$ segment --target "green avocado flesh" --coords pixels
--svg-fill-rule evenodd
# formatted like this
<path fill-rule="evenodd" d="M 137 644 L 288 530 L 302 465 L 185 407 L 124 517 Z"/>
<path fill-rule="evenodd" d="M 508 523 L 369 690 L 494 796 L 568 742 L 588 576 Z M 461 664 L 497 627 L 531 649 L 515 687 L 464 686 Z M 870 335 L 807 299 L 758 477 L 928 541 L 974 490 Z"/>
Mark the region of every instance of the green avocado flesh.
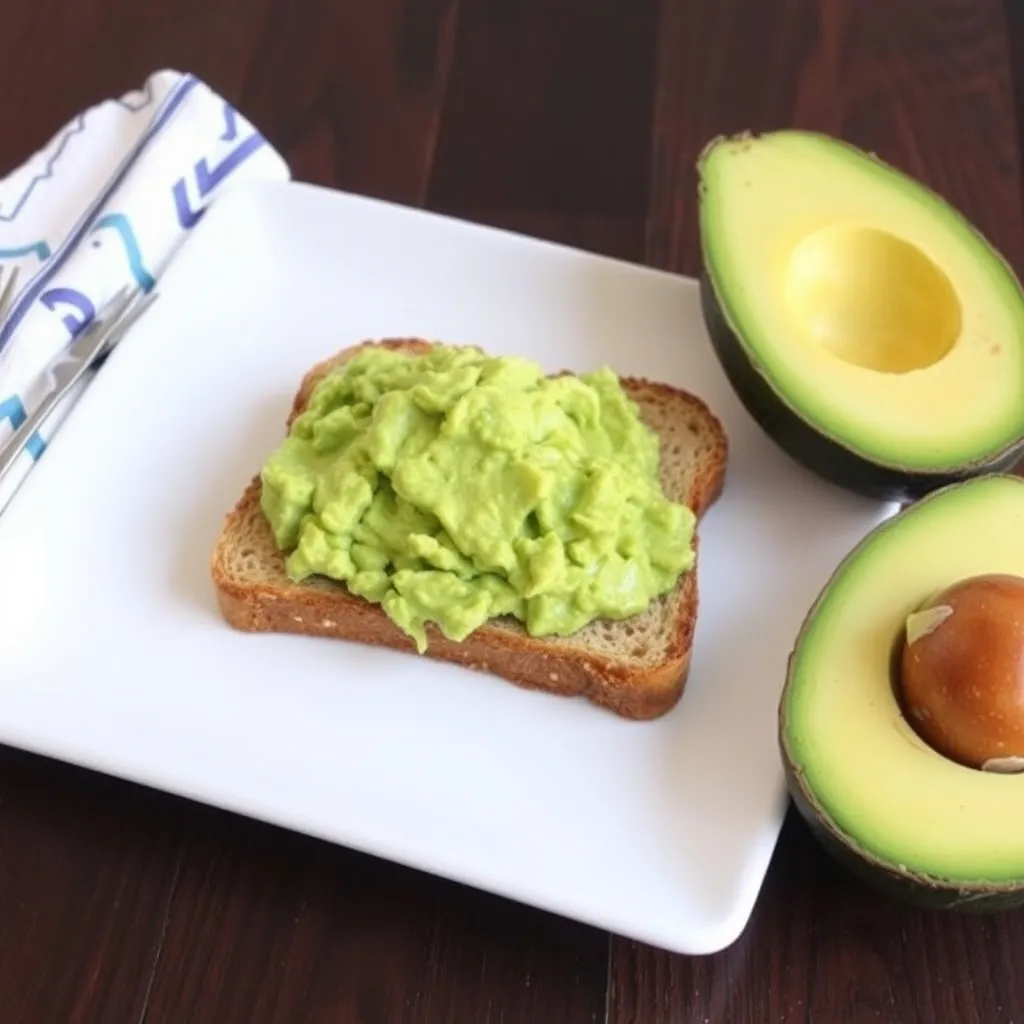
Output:
<path fill-rule="evenodd" d="M 700 226 L 706 273 L 724 317 L 748 365 L 747 373 L 824 437 L 873 462 L 919 472 L 938 471 L 990 460 L 1024 436 L 1024 295 L 1011 269 L 969 222 L 934 192 L 870 155 L 828 136 L 794 130 L 714 140 L 701 156 Z"/>
<path fill-rule="evenodd" d="M 622 619 L 641 613 L 694 565 L 694 512 L 665 498 L 659 480 L 659 443 L 610 369 L 579 376 L 545 377 L 538 365 L 521 358 L 488 356 L 473 348 L 438 345 L 419 357 L 369 345 L 319 384 L 284 442 L 263 466 L 261 503 L 279 549 L 288 551 L 287 570 L 296 582 L 316 574 L 344 582 L 352 593 L 382 606 L 388 616 L 426 650 L 426 623 L 433 621 L 450 640 L 460 641 L 492 617 L 512 615 L 534 636 L 573 634 L 595 618 Z"/>
<path fill-rule="evenodd" d="M 840 566 L 808 617 L 792 657 L 781 709 L 781 744 L 797 785 L 827 831 L 854 853 L 874 860 L 895 875 L 922 875 L 941 886 L 1024 886 L 1024 774 L 995 774 L 961 766 L 930 748 L 905 721 L 895 697 L 891 664 L 907 615 L 954 582 L 989 572 L 1024 574 L 1024 480 L 1005 476 L 987 476 L 937 491 L 878 527 Z"/>

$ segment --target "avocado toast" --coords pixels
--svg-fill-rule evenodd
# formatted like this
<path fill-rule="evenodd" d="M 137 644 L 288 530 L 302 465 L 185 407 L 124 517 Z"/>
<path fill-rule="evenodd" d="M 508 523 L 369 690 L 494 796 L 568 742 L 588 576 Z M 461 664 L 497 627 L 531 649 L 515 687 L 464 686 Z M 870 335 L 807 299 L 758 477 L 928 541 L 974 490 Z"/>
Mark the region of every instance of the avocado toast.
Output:
<path fill-rule="evenodd" d="M 481 670 L 526 687 L 564 695 L 582 695 L 625 717 L 641 719 L 662 715 L 679 701 L 687 676 L 698 608 L 697 559 L 669 593 L 655 599 L 644 612 L 618 621 L 595 621 L 567 637 L 531 637 L 519 623 L 507 617 L 491 620 L 457 643 L 438 630 L 429 625 L 426 656 Z M 359 642 L 415 653 L 416 642 L 387 616 L 380 606 L 355 595 L 335 581 L 317 576 L 294 582 L 261 506 L 262 481 L 255 476 L 227 519 L 212 556 L 212 574 L 220 610 L 229 624 L 244 631 L 293 633 Z M 659 438 L 661 454 L 659 477 L 667 497 L 688 507 L 699 519 L 722 491 L 727 461 L 727 440 L 719 422 L 700 400 L 678 389 L 638 379 L 622 378 L 621 385 L 638 408 L 641 419 Z M 307 407 L 315 388 L 324 378 L 370 344 L 415 356 L 430 352 L 431 343 L 418 339 L 394 339 L 347 348 L 311 369 L 302 381 L 287 422 L 288 430 Z"/>

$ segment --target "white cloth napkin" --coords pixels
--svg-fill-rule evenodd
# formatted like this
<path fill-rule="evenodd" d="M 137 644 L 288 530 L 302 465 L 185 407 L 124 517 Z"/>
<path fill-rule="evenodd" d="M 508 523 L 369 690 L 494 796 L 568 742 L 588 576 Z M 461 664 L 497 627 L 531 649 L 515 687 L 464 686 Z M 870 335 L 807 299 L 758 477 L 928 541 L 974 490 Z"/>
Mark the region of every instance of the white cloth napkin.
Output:
<path fill-rule="evenodd" d="M 142 89 L 91 107 L 70 121 L 38 152 L 0 182 L 0 261 L 5 275 L 19 267 L 18 292 L 0 326 L 0 447 L 46 395 L 46 366 L 115 294 L 126 285 L 151 290 L 172 256 L 206 209 L 223 191 L 245 181 L 289 179 L 289 167 L 250 122 L 193 75 L 165 69 L 148 77 Z M 88 382 L 88 376 L 54 412 L 0 486 L 0 512 L 44 452 L 48 442 Z"/>

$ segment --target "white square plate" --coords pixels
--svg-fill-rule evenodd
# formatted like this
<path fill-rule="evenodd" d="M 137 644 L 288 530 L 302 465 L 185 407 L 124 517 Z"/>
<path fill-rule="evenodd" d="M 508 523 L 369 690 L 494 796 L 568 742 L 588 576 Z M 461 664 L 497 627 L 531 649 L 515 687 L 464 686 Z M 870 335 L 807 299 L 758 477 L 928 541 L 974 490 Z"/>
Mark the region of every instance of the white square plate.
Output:
<path fill-rule="evenodd" d="M 777 836 L 786 802 L 774 734 L 776 707 L 787 655 L 805 611 L 841 557 L 892 508 L 848 497 L 794 466 L 761 434 L 736 401 L 709 348 L 691 280 L 420 212 L 303 185 L 243 188 L 217 202 L 161 281 L 162 297 L 100 373 L 0 520 L 0 740 L 389 858 L 670 949 L 701 954 L 729 945 L 746 925 Z M 225 514 L 280 437 L 293 391 L 308 366 L 352 341 L 390 335 L 421 335 L 534 357 L 550 369 L 612 368 L 680 385 L 704 397 L 726 426 L 732 450 L 726 491 L 701 525 L 700 608 L 689 686 L 675 710 L 650 724 L 622 720 L 585 702 L 528 692 L 484 675 L 410 656 L 333 641 L 237 633 L 221 623 L 207 575 L 210 551 Z"/>

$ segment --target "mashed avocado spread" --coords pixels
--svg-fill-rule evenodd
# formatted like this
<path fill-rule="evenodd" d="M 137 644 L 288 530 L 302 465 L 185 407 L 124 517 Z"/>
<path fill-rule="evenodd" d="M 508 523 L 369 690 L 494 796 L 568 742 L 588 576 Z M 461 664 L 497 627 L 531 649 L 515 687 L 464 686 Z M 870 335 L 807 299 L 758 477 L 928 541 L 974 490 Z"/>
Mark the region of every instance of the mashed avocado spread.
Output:
<path fill-rule="evenodd" d="M 596 618 L 621 619 L 640 613 L 693 565 L 694 513 L 664 496 L 658 479 L 659 443 L 610 369 L 579 376 L 545 377 L 539 365 L 518 357 L 491 357 L 471 347 L 437 346 L 418 357 L 369 345 L 317 385 L 305 410 L 262 470 L 262 507 L 294 581 L 316 574 L 343 581 L 351 592 L 375 603 L 425 651 L 425 624 L 432 621 L 451 640 L 460 641 L 493 616 L 514 615 L 532 636 L 571 634 Z"/>

